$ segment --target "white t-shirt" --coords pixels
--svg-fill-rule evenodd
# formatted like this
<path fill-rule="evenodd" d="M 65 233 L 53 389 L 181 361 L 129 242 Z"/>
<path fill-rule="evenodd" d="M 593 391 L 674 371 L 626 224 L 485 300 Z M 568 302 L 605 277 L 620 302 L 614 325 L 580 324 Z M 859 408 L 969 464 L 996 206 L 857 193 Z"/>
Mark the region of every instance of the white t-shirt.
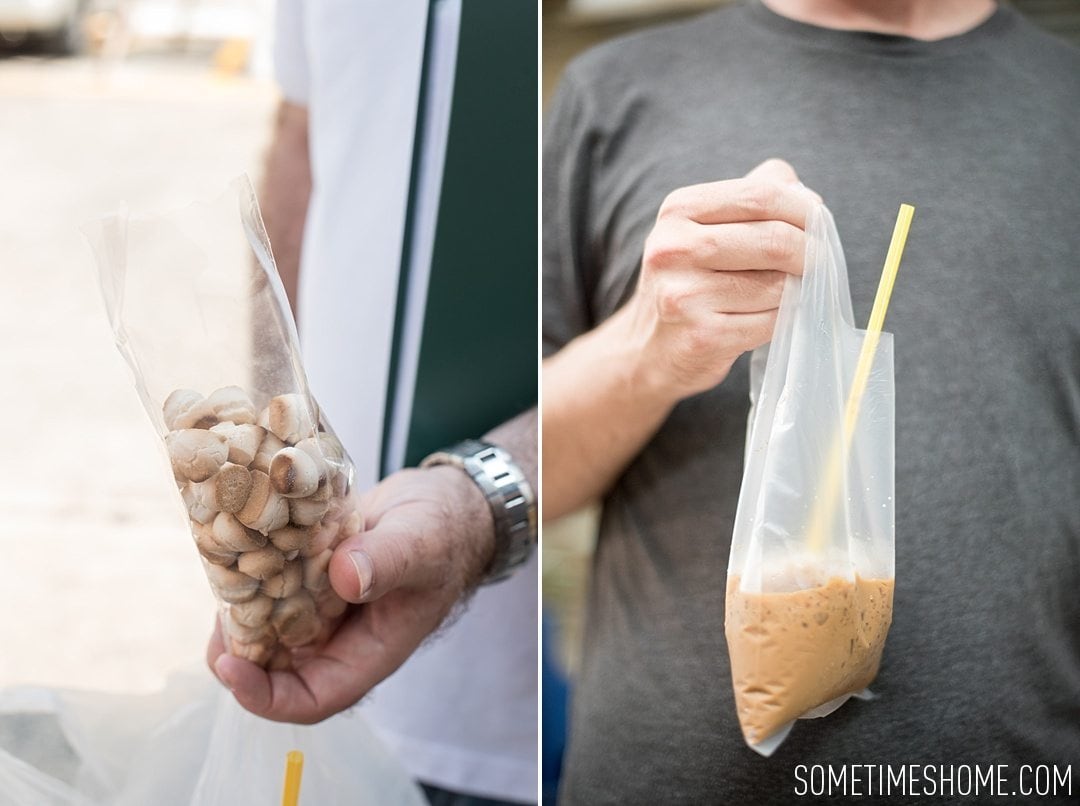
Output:
<path fill-rule="evenodd" d="M 313 189 L 305 228 L 299 300 L 302 347 L 311 388 L 357 465 L 361 490 L 378 479 L 383 419 L 429 4 L 415 0 L 387 3 L 374 0 L 278 0 L 274 64 L 285 99 L 308 106 Z M 498 799 L 535 801 L 537 788 L 537 562 L 536 557 L 507 581 L 479 590 L 464 615 L 449 629 L 421 649 L 393 676 L 378 686 L 361 708 L 371 725 L 417 779 L 449 789 Z"/>

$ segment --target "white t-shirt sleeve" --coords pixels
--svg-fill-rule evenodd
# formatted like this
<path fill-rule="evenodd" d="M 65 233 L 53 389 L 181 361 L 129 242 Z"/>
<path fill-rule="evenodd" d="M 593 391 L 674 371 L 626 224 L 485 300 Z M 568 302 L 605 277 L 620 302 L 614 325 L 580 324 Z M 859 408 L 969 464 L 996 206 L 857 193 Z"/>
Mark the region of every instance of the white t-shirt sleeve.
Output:
<path fill-rule="evenodd" d="M 277 0 L 275 13 L 273 58 L 275 75 L 285 100 L 302 105 L 309 105 L 310 78 L 306 40 L 306 29 L 304 11 L 304 0 Z"/>

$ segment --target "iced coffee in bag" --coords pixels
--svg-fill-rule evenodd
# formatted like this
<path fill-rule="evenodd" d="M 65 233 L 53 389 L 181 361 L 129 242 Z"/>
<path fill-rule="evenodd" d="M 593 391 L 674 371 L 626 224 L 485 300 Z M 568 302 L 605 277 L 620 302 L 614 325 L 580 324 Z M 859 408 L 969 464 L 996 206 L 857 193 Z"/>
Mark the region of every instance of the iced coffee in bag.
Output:
<path fill-rule="evenodd" d="M 892 336 L 880 331 L 911 215 L 903 206 L 868 330 L 855 329 L 843 253 L 831 214 L 821 205 L 808 216 L 804 276 L 787 278 L 772 343 L 755 351 L 751 361 L 751 406 L 746 463 L 731 548 L 725 603 L 725 633 L 729 650 L 735 706 L 746 743 L 767 756 L 784 740 L 795 719 L 826 716 L 853 696 L 868 697 L 867 689 L 878 673 L 892 615 L 894 580 L 894 405 Z"/>
<path fill-rule="evenodd" d="M 864 691 L 876 676 L 892 616 L 893 580 L 831 577 L 817 585 L 780 592 L 751 592 L 740 589 L 740 577 L 728 579 L 725 630 L 728 643 L 737 712 L 745 740 L 752 746 L 764 743 L 799 717 L 826 715 L 850 696 Z"/>

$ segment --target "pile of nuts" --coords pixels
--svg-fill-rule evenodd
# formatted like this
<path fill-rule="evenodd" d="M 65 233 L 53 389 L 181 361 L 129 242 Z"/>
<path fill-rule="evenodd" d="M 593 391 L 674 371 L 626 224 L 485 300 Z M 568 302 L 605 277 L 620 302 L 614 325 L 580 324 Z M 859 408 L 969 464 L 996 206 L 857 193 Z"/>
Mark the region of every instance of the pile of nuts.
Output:
<path fill-rule="evenodd" d="M 177 389 L 164 401 L 163 412 L 168 432 L 165 440 L 174 475 L 190 515 L 192 532 L 213 590 L 223 604 L 222 627 L 229 652 L 275 670 L 292 666 L 292 650 L 327 640 L 347 606 L 331 589 L 327 572 L 333 549 L 345 539 L 359 534 L 363 522 L 349 494 L 351 466 L 338 440 L 323 430 L 303 394 L 285 394 L 272 398 L 260 413 L 244 390 L 230 385 L 205 397 L 189 389 Z"/>

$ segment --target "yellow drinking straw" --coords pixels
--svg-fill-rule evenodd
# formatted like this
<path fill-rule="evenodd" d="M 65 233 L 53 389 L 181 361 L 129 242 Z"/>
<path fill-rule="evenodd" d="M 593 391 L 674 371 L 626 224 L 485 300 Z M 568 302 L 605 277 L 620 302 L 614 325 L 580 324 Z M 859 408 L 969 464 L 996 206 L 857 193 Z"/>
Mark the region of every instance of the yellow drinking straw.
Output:
<path fill-rule="evenodd" d="M 817 499 L 815 516 L 811 518 L 808 545 L 816 552 L 820 551 L 825 537 L 831 526 L 836 496 L 838 495 L 843 461 L 849 451 L 873 361 L 880 338 L 885 317 L 914 212 L 912 205 L 901 204 L 852 383 L 846 403 L 842 439 L 835 443 Z"/>
<path fill-rule="evenodd" d="M 287 752 L 285 778 L 282 799 L 282 806 L 298 806 L 299 795 L 304 759 L 303 753 L 296 750 Z"/>

